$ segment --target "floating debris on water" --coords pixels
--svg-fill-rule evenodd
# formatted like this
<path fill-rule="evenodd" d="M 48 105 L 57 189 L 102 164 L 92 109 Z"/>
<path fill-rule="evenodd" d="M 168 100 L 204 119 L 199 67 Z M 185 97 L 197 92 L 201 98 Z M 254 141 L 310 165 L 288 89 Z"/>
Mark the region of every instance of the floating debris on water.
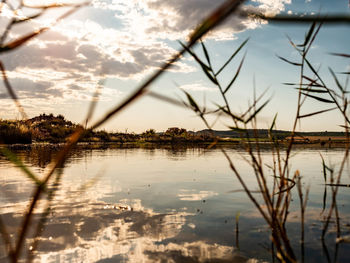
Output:
<path fill-rule="evenodd" d="M 124 211 L 133 211 L 133 208 L 128 205 L 122 204 L 118 204 L 114 205 L 106 205 L 102 208 L 107 209 L 112 209 Z"/>

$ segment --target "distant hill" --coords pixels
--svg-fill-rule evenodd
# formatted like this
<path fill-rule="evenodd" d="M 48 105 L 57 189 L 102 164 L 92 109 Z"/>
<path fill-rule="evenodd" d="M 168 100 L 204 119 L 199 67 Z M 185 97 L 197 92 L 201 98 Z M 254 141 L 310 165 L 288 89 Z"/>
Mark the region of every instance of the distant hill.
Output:
<path fill-rule="evenodd" d="M 242 132 L 233 130 L 213 130 L 205 129 L 203 130 L 195 132 L 198 134 L 211 134 L 216 137 L 225 138 L 241 138 L 242 136 Z M 302 137 L 316 136 L 327 137 L 344 137 L 346 133 L 342 132 L 330 132 L 327 131 L 323 132 L 297 132 L 296 135 Z M 249 137 L 256 138 L 268 138 L 269 130 L 267 129 L 247 129 L 247 131 L 249 135 Z M 273 130 L 272 133 L 277 139 L 284 139 L 291 135 L 291 131 L 277 130 Z M 245 132 L 243 134 L 245 137 Z"/>

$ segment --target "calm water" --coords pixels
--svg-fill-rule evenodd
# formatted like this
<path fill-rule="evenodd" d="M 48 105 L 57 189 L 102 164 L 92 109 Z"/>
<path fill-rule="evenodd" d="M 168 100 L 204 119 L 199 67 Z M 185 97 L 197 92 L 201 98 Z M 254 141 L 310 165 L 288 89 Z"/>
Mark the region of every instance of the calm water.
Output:
<path fill-rule="evenodd" d="M 35 251 L 35 262 L 239 262 L 272 261 L 270 254 L 269 230 L 257 211 L 246 196 L 220 150 L 188 149 L 139 149 L 130 149 L 76 150 L 64 167 L 59 189 L 52 203 L 52 208 L 40 238 L 39 246 Z M 337 170 L 343 155 L 343 149 L 296 149 L 290 169 L 292 174 L 297 168 L 303 177 L 303 187 L 310 186 L 310 194 L 306 214 L 306 262 L 335 262 L 350 262 L 350 243 L 341 243 L 336 247 L 335 227 L 332 223 L 324 248 L 320 240 L 323 219 L 326 213 L 322 213 L 324 187 L 320 152 L 328 164 Z M 15 237 L 34 186 L 32 182 L 25 178 L 20 170 L 1 158 L 0 163 L 0 213 L 12 238 Z M 38 175 L 44 175 L 48 164 L 56 150 L 45 147 L 35 147 L 27 150 L 16 150 L 17 155 Z M 295 189 L 287 227 L 296 253 L 300 256 L 300 225 L 299 200 Z M 348 238 L 350 231 L 350 188 L 341 187 L 338 196 L 338 206 L 340 215 L 341 235 Z M 255 178 L 252 170 L 244 159 L 247 155 L 240 149 L 226 149 L 236 166 L 251 189 L 256 190 Z M 265 150 L 262 154 L 265 163 L 271 164 L 271 151 Z M 346 168 L 341 183 L 350 184 L 349 173 Z M 0 249 L 0 258 L 5 262 L 5 248 L 1 242 Z M 239 234 L 237 240 L 236 231 L 236 216 L 239 212 Z M 33 240 L 29 237 L 26 241 L 26 250 L 30 250 Z M 41 216 L 40 208 L 35 214 L 34 225 Z M 326 200 L 326 210 L 331 199 L 329 187 Z M 267 166 L 265 174 L 270 174 Z"/>

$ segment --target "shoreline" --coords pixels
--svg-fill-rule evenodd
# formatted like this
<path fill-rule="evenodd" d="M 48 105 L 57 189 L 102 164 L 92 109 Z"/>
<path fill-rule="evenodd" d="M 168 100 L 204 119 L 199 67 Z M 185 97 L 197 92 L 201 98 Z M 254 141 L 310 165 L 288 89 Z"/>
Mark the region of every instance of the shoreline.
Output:
<path fill-rule="evenodd" d="M 78 142 L 75 148 L 84 149 L 105 149 L 122 148 L 120 149 L 129 148 L 179 148 L 216 148 L 220 147 L 231 148 L 246 148 L 241 140 L 221 140 L 216 142 L 210 141 L 203 141 L 199 142 L 193 141 L 141 141 L 119 142 Z M 347 148 L 347 141 L 337 141 L 319 140 L 317 141 L 297 141 L 293 143 L 293 146 L 299 148 L 310 148 L 320 149 Z M 39 147 L 46 147 L 59 150 L 66 144 L 64 143 L 35 142 L 30 144 L 0 144 L 0 147 L 7 147 L 10 149 L 27 149 Z M 263 148 L 270 148 L 273 146 L 273 142 L 267 141 L 259 141 L 258 144 Z M 281 149 L 285 148 L 289 145 L 289 141 L 283 140 L 285 141 L 277 141 L 278 145 Z M 256 147 L 256 140 L 252 139 L 252 146 Z"/>

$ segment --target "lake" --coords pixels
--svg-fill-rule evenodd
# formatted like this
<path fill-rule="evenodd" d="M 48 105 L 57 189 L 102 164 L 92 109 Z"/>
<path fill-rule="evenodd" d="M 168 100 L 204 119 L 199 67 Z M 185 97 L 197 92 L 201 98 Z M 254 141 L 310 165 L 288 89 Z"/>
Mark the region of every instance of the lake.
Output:
<path fill-rule="evenodd" d="M 135 148 L 75 149 L 62 169 L 62 177 L 57 191 L 51 203 L 51 209 L 40 235 L 37 249 L 33 247 L 34 226 L 42 216 L 44 200 L 40 202 L 35 214 L 33 226 L 26 240 L 25 251 L 34 250 L 34 262 L 214 262 L 272 262 L 270 234 L 269 228 L 242 188 L 220 149 L 188 148 L 169 148 Z M 337 198 L 341 235 L 346 242 L 336 242 L 336 227 L 333 219 L 323 246 L 320 238 L 324 219 L 331 202 L 331 188 L 324 184 L 321 153 L 327 165 L 337 170 L 343 157 L 344 148 L 315 148 L 297 147 L 292 157 L 290 168 L 291 175 L 298 169 L 301 175 L 304 189 L 310 187 L 309 197 L 306 214 L 305 262 L 350 262 L 349 244 L 350 226 L 350 188 L 340 186 Z M 15 238 L 35 185 L 17 167 L 0 157 L 0 213 L 11 238 Z M 48 164 L 57 151 L 54 146 L 37 146 L 13 150 L 37 175 L 44 176 Z M 300 217 L 299 200 L 296 187 L 294 187 L 287 228 L 295 252 L 300 259 Z M 256 180 L 252 169 L 245 159 L 249 157 L 242 148 L 224 148 L 251 190 L 257 190 Z M 271 152 L 268 147 L 261 153 L 265 164 L 272 164 Z M 350 183 L 349 170 L 347 165 L 341 181 L 344 185 Z M 0 248 L 1 262 L 6 262 L 5 247 L 1 240 Z M 270 183 L 273 179 L 266 165 L 266 174 Z M 325 187 L 328 193 L 325 199 L 325 211 L 323 211 Z M 259 193 L 253 193 L 259 200 Z"/>

